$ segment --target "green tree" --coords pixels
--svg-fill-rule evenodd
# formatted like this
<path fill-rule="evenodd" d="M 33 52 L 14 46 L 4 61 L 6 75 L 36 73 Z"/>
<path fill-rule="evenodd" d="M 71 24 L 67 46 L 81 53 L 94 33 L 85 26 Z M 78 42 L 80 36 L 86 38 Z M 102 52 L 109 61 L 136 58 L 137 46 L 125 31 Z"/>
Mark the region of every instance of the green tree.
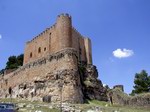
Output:
<path fill-rule="evenodd" d="M 8 60 L 6 64 L 6 69 L 12 69 L 17 68 L 17 60 L 16 56 L 10 56 L 8 59 Z"/>
<path fill-rule="evenodd" d="M 23 59 L 24 55 L 22 54 L 18 56 L 10 56 L 8 59 L 7 63 L 6 64 L 6 68 L 4 69 L 11 69 L 18 68 L 18 67 L 23 65 Z"/>
<path fill-rule="evenodd" d="M 148 76 L 148 73 L 144 70 L 143 69 L 140 73 L 136 73 L 135 76 L 134 82 L 135 86 L 134 84 L 134 91 L 133 89 L 131 95 L 133 95 L 141 93 L 150 92 L 150 76 Z"/>
<path fill-rule="evenodd" d="M 23 65 L 24 54 L 20 54 L 19 56 L 11 56 L 9 57 L 7 62 L 6 65 L 5 69 L 0 70 L 0 75 L 3 74 L 4 74 L 5 70 L 8 69 L 13 69 L 18 68 L 18 67 Z"/>
<path fill-rule="evenodd" d="M 23 61 L 24 55 L 22 54 L 17 57 L 17 62 L 18 66 L 22 66 L 23 65 Z"/>

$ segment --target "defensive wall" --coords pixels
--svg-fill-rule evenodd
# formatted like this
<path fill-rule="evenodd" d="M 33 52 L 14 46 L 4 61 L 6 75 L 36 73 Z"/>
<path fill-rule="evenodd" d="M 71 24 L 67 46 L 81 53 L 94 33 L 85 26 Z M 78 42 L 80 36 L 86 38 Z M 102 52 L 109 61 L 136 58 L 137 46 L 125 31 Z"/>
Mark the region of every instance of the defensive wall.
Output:
<path fill-rule="evenodd" d="M 53 101 L 60 100 L 60 95 L 59 86 L 62 85 L 63 85 L 62 90 L 64 95 L 63 100 L 66 101 L 70 101 L 78 103 L 82 103 L 83 101 L 81 89 L 80 78 L 78 71 L 78 60 L 77 53 L 75 49 L 64 49 L 60 51 L 53 54 L 51 54 L 46 57 L 44 57 L 33 62 L 31 62 L 21 67 L 17 70 L 5 76 L 4 76 L 0 79 L 1 95 L 0 94 L 1 97 L 5 97 L 3 93 L 5 93 L 5 95 L 9 95 L 8 90 L 9 92 L 9 88 L 11 88 L 20 87 L 18 86 L 25 83 L 27 84 L 31 82 L 36 82 L 40 81 L 45 78 L 52 84 L 47 85 L 45 85 L 47 89 L 48 88 L 55 88 L 54 91 L 48 91 L 44 93 L 43 91 L 42 91 L 38 93 L 39 95 L 42 94 L 42 96 L 40 96 L 40 98 L 44 97 L 44 95 L 49 95 L 53 96 Z M 66 75 L 68 78 L 65 79 L 67 80 L 61 79 L 60 78 L 60 77 L 64 77 L 59 73 L 64 71 L 71 72 L 72 72 L 68 77 L 66 72 L 64 75 Z M 15 92 L 14 98 L 15 98 L 20 94 L 16 94 Z M 69 82 L 64 84 L 64 81 Z M 32 89 L 35 89 L 35 87 L 32 87 Z M 53 86 L 49 86 L 49 85 L 54 85 Z M 11 89 L 14 91 L 16 90 Z M 54 84 L 55 81 L 55 86 Z M 74 96 L 75 98 L 72 97 Z"/>

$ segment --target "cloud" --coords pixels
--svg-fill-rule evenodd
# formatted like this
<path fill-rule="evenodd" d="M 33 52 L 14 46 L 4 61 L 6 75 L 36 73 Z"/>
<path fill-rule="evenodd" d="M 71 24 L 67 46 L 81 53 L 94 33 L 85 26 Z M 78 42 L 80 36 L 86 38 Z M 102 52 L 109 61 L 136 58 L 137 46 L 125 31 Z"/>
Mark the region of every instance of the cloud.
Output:
<path fill-rule="evenodd" d="M 0 33 L 0 39 L 2 39 L 2 35 Z"/>
<path fill-rule="evenodd" d="M 114 57 L 119 58 L 125 58 L 130 57 L 134 54 L 133 50 L 123 49 L 117 49 L 114 51 L 113 52 Z"/>

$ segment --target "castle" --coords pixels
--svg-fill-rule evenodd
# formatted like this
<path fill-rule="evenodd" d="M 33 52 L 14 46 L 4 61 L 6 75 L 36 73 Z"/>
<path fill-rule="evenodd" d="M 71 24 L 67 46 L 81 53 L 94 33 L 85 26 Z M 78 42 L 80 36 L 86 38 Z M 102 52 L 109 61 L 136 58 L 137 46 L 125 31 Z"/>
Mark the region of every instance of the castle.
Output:
<path fill-rule="evenodd" d="M 72 22 L 71 17 L 67 14 L 62 14 L 57 17 L 57 22 L 50 28 L 48 28 L 32 40 L 26 43 L 25 54 L 24 61 L 24 65 L 27 63 L 35 60 L 60 51 L 64 49 L 71 48 L 77 51 L 77 53 L 78 61 L 87 62 L 85 63 L 92 64 L 91 49 L 91 40 L 88 38 L 83 37 L 76 29 L 72 27 Z"/>
<path fill-rule="evenodd" d="M 30 41 L 26 43 L 24 55 L 24 62 L 23 66 L 19 68 L 15 71 L 8 74 L 0 77 L 0 97 L 2 98 L 6 97 L 21 98 L 25 98 L 33 100 L 40 100 L 48 96 L 51 102 L 60 102 L 60 101 L 72 103 L 83 103 L 87 98 L 90 99 L 107 100 L 106 92 L 102 85 L 101 81 L 97 79 L 98 77 L 98 73 L 96 67 L 92 63 L 92 59 L 91 40 L 82 36 L 72 25 L 72 19 L 70 15 L 66 14 L 62 14 L 57 17 L 56 23 L 52 27 L 48 28 Z"/>

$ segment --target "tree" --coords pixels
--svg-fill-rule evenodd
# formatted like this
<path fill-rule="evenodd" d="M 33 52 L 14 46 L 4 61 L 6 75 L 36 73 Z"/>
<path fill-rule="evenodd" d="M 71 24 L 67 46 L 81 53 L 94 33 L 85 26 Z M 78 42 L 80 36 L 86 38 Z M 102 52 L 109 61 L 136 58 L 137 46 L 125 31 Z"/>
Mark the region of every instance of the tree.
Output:
<path fill-rule="evenodd" d="M 23 65 L 23 59 L 24 55 L 22 54 L 18 56 L 11 56 L 9 57 L 7 62 L 6 65 L 6 69 L 11 69 L 18 68 L 18 67 Z"/>
<path fill-rule="evenodd" d="M 9 57 L 7 62 L 6 65 L 5 69 L 0 70 L 0 75 L 3 74 L 4 74 L 5 70 L 8 69 L 14 69 L 18 68 L 18 67 L 23 65 L 23 62 L 24 54 L 20 54 L 19 56 L 11 56 Z"/>
<path fill-rule="evenodd" d="M 148 73 L 144 70 L 143 69 L 140 73 L 136 73 L 135 76 L 134 82 L 135 86 L 134 84 L 134 91 L 133 89 L 131 95 L 133 95 L 141 93 L 150 92 L 150 76 L 148 76 Z"/>
<path fill-rule="evenodd" d="M 23 61 L 24 55 L 22 54 L 17 57 L 17 62 L 18 66 L 22 66 L 23 65 Z"/>
<path fill-rule="evenodd" d="M 6 64 L 6 69 L 12 69 L 17 68 L 17 61 L 16 56 L 10 56 L 8 59 L 7 63 Z"/>

